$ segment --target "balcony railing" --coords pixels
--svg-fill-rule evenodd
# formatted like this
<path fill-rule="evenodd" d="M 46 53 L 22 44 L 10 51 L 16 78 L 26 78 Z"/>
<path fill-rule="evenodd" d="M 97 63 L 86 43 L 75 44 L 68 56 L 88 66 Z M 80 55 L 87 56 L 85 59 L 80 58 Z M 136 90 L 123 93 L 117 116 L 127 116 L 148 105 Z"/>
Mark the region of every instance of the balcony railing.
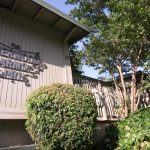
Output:
<path fill-rule="evenodd" d="M 106 121 L 111 120 L 109 121 L 114 121 L 119 119 L 117 109 L 117 104 L 115 91 L 112 86 L 111 83 L 112 82 L 103 81 L 91 78 L 86 76 L 80 75 L 73 75 L 73 81 L 74 85 L 79 86 L 91 91 L 94 95 L 96 100 L 97 109 L 98 113 L 97 120 L 100 121 Z"/>

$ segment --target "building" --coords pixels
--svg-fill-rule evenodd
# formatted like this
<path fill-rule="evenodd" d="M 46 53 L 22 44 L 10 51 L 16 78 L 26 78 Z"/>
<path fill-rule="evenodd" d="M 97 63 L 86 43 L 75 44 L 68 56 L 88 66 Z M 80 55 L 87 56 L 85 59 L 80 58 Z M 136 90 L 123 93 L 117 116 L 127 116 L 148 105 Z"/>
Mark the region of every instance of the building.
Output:
<path fill-rule="evenodd" d="M 49 5 L 42 0 L 1 0 L 0 3 L 0 147 L 10 146 L 15 145 L 28 144 L 32 143 L 30 138 L 25 129 L 25 105 L 27 96 L 34 90 L 38 88 L 42 85 L 47 85 L 54 82 L 65 83 L 72 84 L 72 76 L 69 55 L 68 49 L 70 45 L 76 42 L 88 34 L 89 30 L 81 24 L 58 10 Z"/>

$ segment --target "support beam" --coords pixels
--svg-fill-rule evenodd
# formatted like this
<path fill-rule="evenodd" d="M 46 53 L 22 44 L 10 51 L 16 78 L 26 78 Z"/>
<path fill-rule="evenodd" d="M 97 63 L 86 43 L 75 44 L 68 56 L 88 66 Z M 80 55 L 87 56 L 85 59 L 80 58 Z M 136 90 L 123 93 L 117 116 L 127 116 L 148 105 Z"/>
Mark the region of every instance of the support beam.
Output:
<path fill-rule="evenodd" d="M 15 9 L 17 5 L 17 4 L 19 1 L 20 0 L 15 0 L 14 4 L 13 5 L 11 10 L 12 10 L 13 13 Z"/>
<path fill-rule="evenodd" d="M 54 24 L 50 26 L 51 29 L 55 28 L 63 19 L 61 18 L 62 19 L 58 19 Z"/>
<path fill-rule="evenodd" d="M 71 40 L 71 43 L 68 44 L 70 44 L 75 43 L 73 42 L 78 41 L 84 37 L 85 37 L 85 34 L 87 33 L 83 32 L 79 34 L 78 37 L 79 38 L 74 38 L 72 42 Z"/>
<path fill-rule="evenodd" d="M 39 16 L 43 10 L 43 8 L 41 8 L 33 18 L 33 21 L 36 21 Z"/>
<path fill-rule="evenodd" d="M 67 34 L 65 40 L 64 38 L 64 43 L 68 41 L 68 40 L 71 36 L 77 29 L 79 27 L 73 27 L 71 31 Z"/>

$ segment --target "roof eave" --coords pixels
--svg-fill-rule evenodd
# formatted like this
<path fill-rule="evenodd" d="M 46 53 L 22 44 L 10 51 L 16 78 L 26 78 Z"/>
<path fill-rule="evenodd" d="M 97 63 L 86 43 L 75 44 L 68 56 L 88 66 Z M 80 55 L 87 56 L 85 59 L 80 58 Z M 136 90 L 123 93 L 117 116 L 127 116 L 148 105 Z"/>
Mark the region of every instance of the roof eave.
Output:
<path fill-rule="evenodd" d="M 64 19 L 70 22 L 75 26 L 81 29 L 82 29 L 83 32 L 82 32 L 80 36 L 77 37 L 70 41 L 69 40 L 68 38 L 69 45 L 73 44 L 74 43 L 75 43 L 80 40 L 86 36 L 90 33 L 90 30 L 85 26 L 78 21 L 74 19 L 62 12 L 52 6 L 48 4 L 42 0 L 31 0 L 36 3 L 42 7 L 48 10 L 49 11 L 50 11 Z"/>

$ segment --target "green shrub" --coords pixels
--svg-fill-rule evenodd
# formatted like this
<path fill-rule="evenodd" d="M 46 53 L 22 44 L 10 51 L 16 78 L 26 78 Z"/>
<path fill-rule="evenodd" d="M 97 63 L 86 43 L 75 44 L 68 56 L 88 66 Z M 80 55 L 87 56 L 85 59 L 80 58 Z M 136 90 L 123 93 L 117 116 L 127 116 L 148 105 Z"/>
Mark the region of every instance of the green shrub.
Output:
<path fill-rule="evenodd" d="M 150 106 L 149 108 L 143 109 L 130 115 L 129 117 L 115 124 L 108 127 L 107 132 L 109 140 L 107 139 L 110 143 L 107 144 L 107 148 L 106 149 L 114 150 L 116 147 L 116 149 L 125 150 L 150 150 Z"/>
<path fill-rule="evenodd" d="M 95 101 L 92 94 L 88 91 L 81 88 L 70 85 L 64 84 L 53 84 L 53 85 L 42 87 L 30 95 L 27 101 L 27 120 L 26 124 L 27 130 L 39 148 L 43 150 L 86 150 L 91 148 L 92 144 L 93 129 L 95 128 L 96 124 L 96 118 L 97 114 Z"/>

